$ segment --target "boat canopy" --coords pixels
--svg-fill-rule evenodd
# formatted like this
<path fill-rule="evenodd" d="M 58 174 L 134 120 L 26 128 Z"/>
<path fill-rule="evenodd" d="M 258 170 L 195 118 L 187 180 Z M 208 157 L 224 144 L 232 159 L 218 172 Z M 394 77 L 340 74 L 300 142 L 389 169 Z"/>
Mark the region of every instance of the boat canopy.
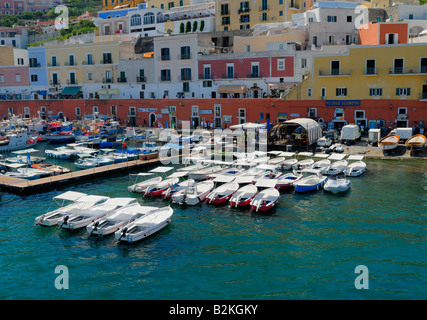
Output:
<path fill-rule="evenodd" d="M 325 158 L 323 159 L 330 157 L 330 154 L 317 153 L 312 157 L 317 158 Z"/>
<path fill-rule="evenodd" d="M 125 197 L 123 198 L 111 198 L 104 202 L 105 205 L 109 205 L 118 206 L 122 207 L 127 205 L 131 203 L 132 202 L 136 202 L 136 198 Z"/>
<path fill-rule="evenodd" d="M 158 167 L 149 171 L 149 172 L 154 173 L 165 173 L 170 171 L 174 169 L 174 167 L 165 167 L 159 166 L 161 167 Z"/>
<path fill-rule="evenodd" d="M 12 168 L 18 168 L 26 166 L 26 164 L 22 163 L 4 163 L 5 166 Z"/>
<path fill-rule="evenodd" d="M 173 173 L 167 178 L 181 178 L 188 175 L 189 173 L 189 171 L 178 171 Z"/>
<path fill-rule="evenodd" d="M 141 214 L 146 214 L 159 209 L 158 207 L 135 205 L 137 206 L 132 206 L 126 209 L 127 214 L 128 213 Z"/>
<path fill-rule="evenodd" d="M 313 156 L 313 153 L 311 152 L 300 152 L 299 151 L 298 156 L 302 156 L 309 157 Z"/>
<path fill-rule="evenodd" d="M 54 197 L 54 199 L 67 200 L 74 201 L 84 196 L 87 196 L 87 194 L 79 192 L 72 191 L 68 191 L 66 192 Z"/>
<path fill-rule="evenodd" d="M 348 158 L 348 160 L 352 160 L 359 161 L 363 160 L 364 156 L 360 155 L 350 155 Z"/>
<path fill-rule="evenodd" d="M 281 152 L 277 155 L 280 156 L 287 157 L 291 157 L 295 155 L 295 152 Z"/>
<path fill-rule="evenodd" d="M 327 158 L 330 160 L 341 160 L 343 159 L 348 155 L 344 154 L 339 154 L 335 153 L 331 155 Z"/>
<path fill-rule="evenodd" d="M 258 187 L 272 188 L 275 187 L 278 181 L 277 179 L 260 179 L 256 182 L 255 186 Z"/>
<path fill-rule="evenodd" d="M 40 151 L 33 148 L 29 148 L 31 149 L 26 149 L 17 151 L 13 151 L 12 153 L 17 154 L 25 154 L 35 152 L 36 152 Z"/>
<path fill-rule="evenodd" d="M 139 173 L 135 174 L 129 174 L 132 176 L 151 176 L 155 174 L 153 173 Z"/>
<path fill-rule="evenodd" d="M 225 183 L 230 182 L 234 180 L 235 180 L 236 177 L 231 175 L 219 175 L 214 178 L 216 179 L 213 179 L 213 182 L 218 182 Z"/>
<path fill-rule="evenodd" d="M 254 178 L 254 176 L 246 175 L 242 176 L 237 176 L 235 180 L 233 181 L 239 184 L 245 184 L 252 183 L 252 182 Z"/>
<path fill-rule="evenodd" d="M 277 165 L 265 164 L 261 164 L 256 167 L 256 168 L 262 170 L 273 170 L 271 171 L 277 170 L 278 166 Z"/>
<path fill-rule="evenodd" d="M 101 201 L 111 199 L 108 197 L 104 196 L 90 195 L 86 195 L 88 196 L 84 196 L 78 199 L 77 198 L 77 202 L 83 202 L 96 203 Z"/>

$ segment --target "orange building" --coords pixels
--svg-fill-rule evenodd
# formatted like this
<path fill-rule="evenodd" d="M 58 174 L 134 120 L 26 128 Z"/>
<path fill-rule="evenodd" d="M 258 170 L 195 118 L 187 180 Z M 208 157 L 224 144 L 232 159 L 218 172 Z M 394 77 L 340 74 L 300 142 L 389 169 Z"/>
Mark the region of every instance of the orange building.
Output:
<path fill-rule="evenodd" d="M 393 44 L 407 44 L 408 42 L 409 29 L 408 28 L 408 23 L 379 22 L 369 23 L 361 26 L 358 31 L 359 39 L 359 44 L 364 45 L 370 45 Z"/>

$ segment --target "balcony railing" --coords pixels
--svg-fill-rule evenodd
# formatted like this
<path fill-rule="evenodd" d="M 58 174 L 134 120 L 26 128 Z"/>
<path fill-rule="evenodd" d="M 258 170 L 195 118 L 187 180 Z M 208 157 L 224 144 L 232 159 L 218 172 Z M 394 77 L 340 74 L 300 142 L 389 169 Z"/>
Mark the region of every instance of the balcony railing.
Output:
<path fill-rule="evenodd" d="M 180 60 L 186 60 L 191 59 L 191 54 L 189 53 L 187 54 L 181 54 L 179 57 Z"/>
<path fill-rule="evenodd" d="M 46 64 L 48 65 L 46 66 L 51 67 L 57 67 L 61 65 L 58 63 L 50 63 L 52 62 Z"/>
<path fill-rule="evenodd" d="M 420 100 L 427 100 L 427 92 L 423 92 L 421 93 L 420 94 Z"/>
<path fill-rule="evenodd" d="M 112 60 L 110 59 L 104 59 L 100 61 L 100 64 L 112 64 Z"/>
<path fill-rule="evenodd" d="M 41 66 L 40 63 L 30 63 L 30 68 L 39 68 Z"/>
<path fill-rule="evenodd" d="M 113 79 L 111 78 L 103 78 L 102 81 L 104 83 L 113 83 Z"/>
<path fill-rule="evenodd" d="M 160 79 L 160 81 L 165 82 L 170 82 L 171 80 L 170 76 L 161 76 Z"/>
<path fill-rule="evenodd" d="M 127 82 L 127 78 L 125 77 L 119 77 L 118 79 L 117 77 L 117 82 L 120 83 L 126 83 Z"/>
<path fill-rule="evenodd" d="M 67 81 L 67 85 L 78 85 L 78 84 L 77 80 L 73 80 L 69 79 Z"/>
<path fill-rule="evenodd" d="M 251 12 L 250 11 L 250 8 L 249 7 L 246 7 L 238 9 L 238 14 L 242 14 Z"/>
<path fill-rule="evenodd" d="M 94 64 L 93 61 L 84 61 L 83 60 L 82 65 L 93 65 Z"/>
<path fill-rule="evenodd" d="M 146 78 L 143 76 L 137 76 L 136 79 L 137 82 L 146 82 Z"/>
<path fill-rule="evenodd" d="M 263 78 L 263 74 L 258 72 L 259 73 L 251 73 L 247 74 L 247 78 Z"/>
<path fill-rule="evenodd" d="M 60 81 L 59 80 L 53 81 L 55 80 L 50 80 L 49 83 L 49 85 L 53 86 L 60 85 Z"/>
<path fill-rule="evenodd" d="M 396 67 L 389 69 L 389 74 L 396 75 L 401 75 L 420 74 L 427 74 L 427 68 L 426 66 L 422 66 L 420 67 L 408 67 L 404 68 L 400 67 Z"/>
<path fill-rule="evenodd" d="M 351 74 L 351 70 L 349 69 L 328 69 L 324 70 L 319 70 L 318 73 L 319 76 L 350 76 Z"/>
<path fill-rule="evenodd" d="M 191 81 L 191 75 L 181 75 L 180 79 L 183 81 Z"/>
<path fill-rule="evenodd" d="M 160 61 L 170 61 L 170 55 L 164 55 L 159 57 Z"/>
<path fill-rule="evenodd" d="M 213 78 L 214 77 L 210 74 L 200 74 L 199 77 L 200 80 L 212 80 Z"/>
<path fill-rule="evenodd" d="M 364 71 L 364 75 L 376 75 L 377 73 L 377 69 L 375 68 L 365 68 Z"/>
<path fill-rule="evenodd" d="M 237 74 L 233 73 L 228 73 L 226 74 L 222 74 L 222 77 L 220 78 L 225 79 L 235 79 L 237 78 Z"/>
<path fill-rule="evenodd" d="M 76 62 L 66 62 L 65 61 L 64 66 L 76 66 L 77 65 Z"/>

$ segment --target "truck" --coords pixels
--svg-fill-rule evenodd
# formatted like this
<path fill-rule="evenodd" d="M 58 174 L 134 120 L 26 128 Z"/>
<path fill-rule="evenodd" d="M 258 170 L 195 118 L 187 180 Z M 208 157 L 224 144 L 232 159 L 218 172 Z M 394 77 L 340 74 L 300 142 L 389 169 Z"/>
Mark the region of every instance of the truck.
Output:
<path fill-rule="evenodd" d="M 395 128 L 389 133 L 390 135 L 393 134 L 397 135 L 400 137 L 400 141 L 405 141 L 410 138 L 413 134 L 412 133 L 412 128 Z"/>
<path fill-rule="evenodd" d="M 354 143 L 361 138 L 361 134 L 359 126 L 355 124 L 349 124 L 342 127 L 340 139 L 343 143 L 347 142 L 348 143 Z"/>

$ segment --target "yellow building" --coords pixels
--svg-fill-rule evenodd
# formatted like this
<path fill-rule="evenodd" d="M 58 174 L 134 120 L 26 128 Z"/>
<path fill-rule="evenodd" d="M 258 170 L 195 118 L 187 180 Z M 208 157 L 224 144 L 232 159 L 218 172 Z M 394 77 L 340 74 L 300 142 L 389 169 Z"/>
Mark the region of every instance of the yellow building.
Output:
<path fill-rule="evenodd" d="M 119 42 L 103 42 L 101 43 L 95 43 L 77 44 L 57 46 L 46 46 L 47 71 L 47 75 L 50 85 L 55 86 L 77 85 L 84 83 L 109 83 L 114 82 L 118 78 L 117 69 L 119 61 Z"/>
<path fill-rule="evenodd" d="M 346 53 L 329 55 L 314 56 L 312 74 L 290 92 L 284 99 L 288 100 L 349 100 L 382 99 L 413 100 L 422 100 L 427 99 L 427 84 L 425 80 L 427 75 L 427 44 L 416 44 L 361 46 L 348 47 Z"/>
<path fill-rule="evenodd" d="M 144 0 L 129 0 L 131 1 L 123 0 L 103 0 L 103 11 L 107 10 L 111 10 L 121 8 L 131 7 L 135 7 L 140 3 L 144 2 Z"/>
<path fill-rule="evenodd" d="M 254 0 L 250 1 L 246 0 L 215 0 L 216 6 L 216 28 L 218 31 L 237 30 L 249 29 L 258 24 L 290 21 L 292 14 L 301 13 L 307 11 L 307 3 L 311 6 L 311 0 Z"/>

